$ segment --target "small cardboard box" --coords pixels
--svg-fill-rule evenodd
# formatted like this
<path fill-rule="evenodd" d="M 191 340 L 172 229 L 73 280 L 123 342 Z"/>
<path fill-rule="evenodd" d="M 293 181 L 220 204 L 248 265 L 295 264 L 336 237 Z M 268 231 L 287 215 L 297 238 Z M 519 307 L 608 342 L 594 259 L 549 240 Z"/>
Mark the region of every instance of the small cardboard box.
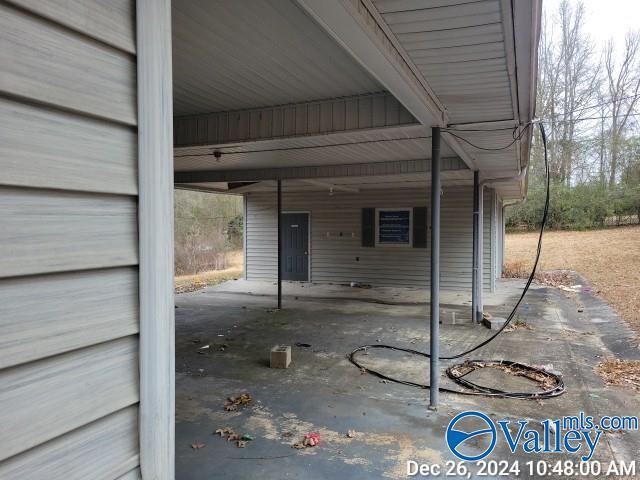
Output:
<path fill-rule="evenodd" d="M 271 349 L 270 358 L 270 368 L 288 368 L 291 361 L 291 347 L 286 345 L 276 345 Z"/>

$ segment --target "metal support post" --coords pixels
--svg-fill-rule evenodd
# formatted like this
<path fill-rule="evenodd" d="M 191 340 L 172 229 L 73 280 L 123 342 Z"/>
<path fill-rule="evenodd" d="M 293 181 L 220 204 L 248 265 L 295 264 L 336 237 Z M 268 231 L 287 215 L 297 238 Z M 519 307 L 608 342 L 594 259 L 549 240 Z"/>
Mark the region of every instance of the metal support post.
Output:
<path fill-rule="evenodd" d="M 430 403 L 429 408 L 433 410 L 437 409 L 439 398 L 439 294 L 440 272 L 440 200 L 441 192 L 440 169 L 440 127 L 432 127 L 432 157 L 431 180 L 431 284 L 430 311 Z"/>

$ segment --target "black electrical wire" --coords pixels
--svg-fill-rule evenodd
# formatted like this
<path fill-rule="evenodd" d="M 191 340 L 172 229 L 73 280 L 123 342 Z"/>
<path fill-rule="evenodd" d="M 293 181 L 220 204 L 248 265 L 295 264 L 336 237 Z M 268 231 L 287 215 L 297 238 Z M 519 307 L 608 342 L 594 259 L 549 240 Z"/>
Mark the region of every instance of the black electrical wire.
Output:
<path fill-rule="evenodd" d="M 562 377 L 557 373 L 522 363 L 508 360 L 467 360 L 461 364 L 453 365 L 446 370 L 447 375 L 456 383 L 471 390 L 471 392 L 464 392 L 464 394 L 471 394 L 522 399 L 532 399 L 551 398 L 564 394 L 565 388 Z M 480 368 L 496 368 L 504 370 L 517 376 L 521 376 L 547 387 L 543 390 L 534 392 L 517 392 L 500 390 L 477 384 L 463 377 Z"/>
<path fill-rule="evenodd" d="M 564 393 L 565 385 L 561 375 L 533 366 L 508 360 L 468 360 L 462 363 L 453 365 L 446 370 L 447 375 L 454 382 L 470 390 L 455 390 L 440 386 L 439 391 L 449 393 L 473 396 L 487 396 L 520 399 L 543 399 L 556 397 Z M 481 368 L 492 368 L 503 369 L 516 375 L 524 377 L 544 385 L 550 385 L 546 389 L 534 392 L 521 392 L 507 391 L 477 384 L 465 378 L 468 374 Z M 355 358 L 358 353 L 364 351 L 375 348 L 388 349 L 425 357 L 431 357 L 428 353 L 410 349 L 381 344 L 373 344 L 359 347 L 350 353 L 349 360 L 358 368 L 379 378 L 396 383 L 429 390 L 430 385 L 397 379 L 367 368 L 360 364 Z"/>
<path fill-rule="evenodd" d="M 290 151 L 340 147 L 358 145 L 375 144 L 389 142 L 409 141 L 418 140 L 426 140 L 431 138 L 431 136 L 413 136 L 409 137 L 387 138 L 371 140 L 362 140 L 358 141 L 316 145 L 309 145 L 285 147 L 278 147 L 261 149 L 232 151 L 221 151 L 222 149 L 239 148 L 243 147 L 240 145 L 229 147 L 221 147 L 210 152 L 205 153 L 189 154 L 176 155 L 175 158 L 199 157 L 220 155 L 242 154 L 249 153 L 264 153 Z"/>
<path fill-rule="evenodd" d="M 448 133 L 473 147 L 477 149 L 489 151 L 499 151 L 510 147 L 524 136 L 531 123 L 524 125 L 522 131 L 516 136 L 517 127 L 503 127 L 491 129 L 478 129 L 456 128 L 454 126 L 443 128 L 442 131 Z M 258 153 L 266 153 L 315 149 L 340 147 L 357 145 L 378 144 L 388 142 L 393 142 L 423 140 L 431 139 L 430 135 L 428 136 L 421 136 L 399 137 L 369 140 L 364 140 L 331 144 L 283 147 L 230 151 L 222 151 L 233 149 L 244 148 L 244 145 L 223 146 L 204 153 L 187 153 L 180 155 L 176 155 L 175 158 L 183 158 L 230 155 L 235 154 Z M 504 147 L 487 148 L 476 145 L 459 135 L 452 132 L 497 132 L 507 130 L 513 130 L 513 141 Z"/>
<path fill-rule="evenodd" d="M 446 374 L 456 383 L 471 390 L 463 391 L 440 388 L 440 391 L 465 395 L 480 395 L 524 399 L 532 399 L 551 398 L 562 394 L 566 390 L 561 375 L 521 363 L 507 360 L 494 360 L 488 361 L 478 360 L 468 361 L 448 367 Z M 534 280 L 541 253 L 542 240 L 548 216 L 550 197 L 550 178 L 546 134 L 543 124 L 538 122 L 543 145 L 546 182 L 546 195 L 534 264 L 521 295 L 503 325 L 493 335 L 471 348 L 454 355 L 440 356 L 439 360 L 454 360 L 467 355 L 485 346 L 496 338 L 511 322 Z M 505 367 L 511 372 L 537 381 L 543 385 L 551 385 L 551 387 L 537 392 L 509 392 L 476 384 L 464 378 L 468 374 L 477 369 L 486 367 L 501 368 Z M 349 354 L 348 359 L 357 367 L 380 378 L 390 381 L 420 388 L 429 388 L 429 385 L 396 379 L 365 367 L 358 363 L 355 357 L 360 352 L 375 348 L 381 348 L 404 352 L 429 358 L 431 354 L 410 349 L 381 344 L 372 344 L 358 347 Z M 458 373 L 462 369 L 468 370 L 464 373 Z"/>
<path fill-rule="evenodd" d="M 474 148 L 481 150 L 488 151 L 499 151 L 504 150 L 510 147 L 523 137 L 527 130 L 531 127 L 532 123 L 527 123 L 522 130 L 516 137 L 515 132 L 518 127 L 514 128 L 513 139 L 508 145 L 499 147 L 482 147 L 475 144 L 463 137 L 452 132 L 456 131 L 460 132 L 469 131 L 473 130 L 458 129 L 446 128 L 441 130 L 452 136 L 468 144 Z M 484 130 L 488 132 L 493 130 Z"/>

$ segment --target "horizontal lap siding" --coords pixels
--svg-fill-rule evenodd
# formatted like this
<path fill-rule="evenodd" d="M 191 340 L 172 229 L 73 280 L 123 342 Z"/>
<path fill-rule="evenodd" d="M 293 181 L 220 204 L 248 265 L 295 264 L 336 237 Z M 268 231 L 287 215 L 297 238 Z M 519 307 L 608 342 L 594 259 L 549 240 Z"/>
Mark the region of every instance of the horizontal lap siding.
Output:
<path fill-rule="evenodd" d="M 90 195 L 83 195 L 57 191 L 3 188 L 0 192 L 0 202 L 3 207 L 0 213 L 0 223 L 4 227 L 0 232 L 0 255 L 3 259 L 3 267 L 0 273 L 0 278 L 42 273 L 137 264 L 137 209 L 135 197 Z"/>
<path fill-rule="evenodd" d="M 49 2 L 14 0 L 0 6 L 0 168 L 0 330 L 0 448 L 0 479 L 96 479 L 107 480 L 139 478 L 138 402 L 139 398 L 139 318 L 138 295 L 137 160 L 134 1 L 56 0 Z"/>
<path fill-rule="evenodd" d="M 0 78 L 0 91 L 12 95 L 132 125 L 136 124 L 136 96 L 135 83 L 136 63 L 131 55 L 100 44 L 36 16 L 0 4 L 0 63 L 4 71 Z M 85 14 L 91 15 L 91 6 Z"/>
<path fill-rule="evenodd" d="M 137 135 L 132 128 L 28 104 L 5 98 L 0 98 L 0 122 L 3 126 L 0 136 L 0 184 L 134 195 L 137 193 Z"/>
<path fill-rule="evenodd" d="M 288 193 L 283 194 L 283 211 L 309 211 L 311 216 L 311 281 L 322 283 L 346 283 L 354 281 L 378 285 L 427 287 L 430 265 L 430 237 L 427 248 L 379 247 L 369 248 L 361 246 L 361 209 L 369 207 L 403 207 L 428 206 L 427 193 L 416 190 L 381 190 L 374 192 L 348 193 L 336 192 L 331 196 L 324 192 Z M 441 214 L 441 286 L 445 289 L 471 289 L 472 224 L 472 192 L 470 188 L 457 188 L 444 189 Z M 275 280 L 277 269 L 276 207 L 274 194 L 251 193 L 246 196 L 247 213 L 246 230 L 247 241 L 246 254 L 246 275 L 249 280 Z M 490 233 L 485 242 L 486 281 L 490 281 Z M 488 217 L 485 221 L 485 231 L 489 231 L 490 223 Z"/>
<path fill-rule="evenodd" d="M 484 187 L 483 196 L 483 288 L 491 291 L 495 290 L 494 262 L 495 252 L 494 235 L 496 218 L 494 205 L 495 201 L 494 191 Z"/>
<path fill-rule="evenodd" d="M 498 244 L 497 275 L 498 278 L 501 278 L 504 265 L 504 210 L 503 212 L 504 205 L 503 201 L 499 199 L 497 209 L 498 215 L 497 226 L 498 230 L 497 235 Z"/>
<path fill-rule="evenodd" d="M 0 280 L 0 302 L 3 318 L 0 324 L 0 369 L 43 358 L 138 332 L 138 278 L 136 269 L 127 267 L 104 270 L 96 270 Z M 25 348 L 25 345 L 33 345 L 37 348 Z"/>
<path fill-rule="evenodd" d="M 7 458 L 137 402 L 138 398 L 138 374 L 137 337 L 130 336 L 113 341 L 93 346 L 4 370 L 0 391 L 0 403 L 10 415 L 3 419 L 3 427 L 0 431 L 1 459 Z"/>
<path fill-rule="evenodd" d="M 4 480 L 49 480 L 53 478 L 63 478 L 67 480 L 100 480 L 128 478 L 140 478 L 135 476 L 127 477 L 137 472 L 136 467 L 139 463 L 138 442 L 138 413 L 136 407 L 128 407 L 122 410 L 84 426 L 62 437 L 53 440 L 10 459 L 0 464 L 0 477 Z"/>
<path fill-rule="evenodd" d="M 140 468 L 138 467 L 117 478 L 119 479 L 116 480 L 139 480 L 142 478 Z"/>
<path fill-rule="evenodd" d="M 130 0 L 109 0 L 108 2 L 96 0 L 8 0 L 8 2 L 32 11 L 37 14 L 82 33 L 90 37 L 95 38 L 126 52 L 135 53 L 136 49 L 135 42 L 135 4 Z"/>

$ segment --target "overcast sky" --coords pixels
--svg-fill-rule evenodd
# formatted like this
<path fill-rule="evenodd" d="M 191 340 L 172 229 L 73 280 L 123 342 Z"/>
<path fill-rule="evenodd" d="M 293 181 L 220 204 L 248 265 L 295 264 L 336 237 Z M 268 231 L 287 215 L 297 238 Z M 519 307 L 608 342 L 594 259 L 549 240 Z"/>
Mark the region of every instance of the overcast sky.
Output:
<path fill-rule="evenodd" d="M 587 13 L 587 20 L 586 27 L 594 42 L 599 43 L 603 43 L 612 36 L 617 43 L 623 42 L 625 33 L 631 29 L 640 30 L 640 0 L 583 0 Z M 548 12 L 557 10 L 557 6 L 560 0 L 543 0 L 543 6 Z"/>

